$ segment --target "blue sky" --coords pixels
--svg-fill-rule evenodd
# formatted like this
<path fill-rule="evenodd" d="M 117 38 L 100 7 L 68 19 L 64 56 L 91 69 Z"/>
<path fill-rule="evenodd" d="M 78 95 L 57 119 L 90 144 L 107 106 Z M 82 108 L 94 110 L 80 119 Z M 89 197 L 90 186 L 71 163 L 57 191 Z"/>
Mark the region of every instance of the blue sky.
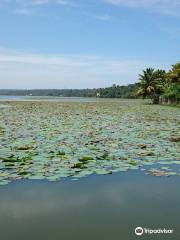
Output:
<path fill-rule="evenodd" d="M 174 63 L 180 60 L 180 0 L 62 0 L 0 0 L 0 88 L 88 88 L 109 86 L 114 83 L 122 85 L 136 82 L 139 74 L 144 67 L 157 67 L 167 69 Z"/>

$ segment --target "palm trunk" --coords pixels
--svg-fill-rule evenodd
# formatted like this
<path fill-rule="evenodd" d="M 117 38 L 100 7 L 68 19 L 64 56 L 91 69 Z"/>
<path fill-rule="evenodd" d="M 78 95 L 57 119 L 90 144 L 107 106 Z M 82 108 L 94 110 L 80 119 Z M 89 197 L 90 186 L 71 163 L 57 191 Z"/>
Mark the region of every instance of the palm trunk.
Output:
<path fill-rule="evenodd" d="M 159 95 L 153 94 L 153 96 L 151 98 L 153 104 L 159 104 L 160 99 Z"/>

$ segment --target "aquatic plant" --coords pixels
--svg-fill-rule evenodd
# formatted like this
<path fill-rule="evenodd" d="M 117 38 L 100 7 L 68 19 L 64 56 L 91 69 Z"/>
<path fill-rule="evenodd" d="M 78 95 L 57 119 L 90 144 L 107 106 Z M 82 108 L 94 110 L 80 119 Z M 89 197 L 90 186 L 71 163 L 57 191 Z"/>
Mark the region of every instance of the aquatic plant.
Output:
<path fill-rule="evenodd" d="M 180 110 L 176 108 L 149 105 L 145 105 L 140 101 L 107 101 L 102 101 L 87 103 L 82 103 L 54 102 L 46 101 L 12 102 L 4 103 L 7 107 L 0 108 L 0 185 L 4 185 L 16 180 L 24 179 L 58 181 L 64 178 L 78 179 L 93 174 L 111 174 L 118 172 L 133 170 L 143 170 L 144 172 L 154 176 L 167 176 L 180 175 L 179 169 L 180 163 L 180 143 L 179 139 L 180 125 Z M 164 169 L 158 168 L 159 164 Z M 153 165 L 153 170 L 148 169 Z M 168 165 L 172 167 L 167 169 Z"/>

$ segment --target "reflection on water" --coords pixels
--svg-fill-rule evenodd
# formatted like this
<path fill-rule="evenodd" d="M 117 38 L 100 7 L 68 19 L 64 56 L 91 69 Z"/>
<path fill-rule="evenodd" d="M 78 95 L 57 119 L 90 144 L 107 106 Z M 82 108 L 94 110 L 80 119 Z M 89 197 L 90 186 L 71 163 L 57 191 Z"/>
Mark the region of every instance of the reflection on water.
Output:
<path fill-rule="evenodd" d="M 44 181 L 29 181 L 23 182 L 19 181 L 0 188 L 0 239 L 5 240 L 72 240 L 97 240 L 116 240 L 114 239 L 130 240 L 139 239 L 134 234 L 134 228 L 138 226 L 153 228 L 174 228 L 175 234 L 168 236 L 159 235 L 154 237 L 145 235 L 141 239 L 167 239 L 180 240 L 180 234 L 179 222 L 180 216 L 180 193 L 178 190 L 178 177 L 162 178 L 157 178 L 150 176 L 145 176 L 137 171 L 127 173 L 123 173 L 104 176 L 93 176 L 72 182 L 68 180 L 61 182 L 51 183 Z"/>

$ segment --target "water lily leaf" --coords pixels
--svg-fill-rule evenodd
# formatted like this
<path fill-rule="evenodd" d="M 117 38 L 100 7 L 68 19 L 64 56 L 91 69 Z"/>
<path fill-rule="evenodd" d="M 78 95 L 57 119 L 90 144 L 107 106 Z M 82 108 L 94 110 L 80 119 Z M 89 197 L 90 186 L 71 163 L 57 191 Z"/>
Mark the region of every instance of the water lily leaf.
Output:
<path fill-rule="evenodd" d="M 101 174 L 109 174 L 113 172 L 121 172 L 130 170 L 139 171 L 139 170 L 154 176 L 161 176 L 165 177 L 172 176 L 179 174 L 180 157 L 179 146 L 179 139 L 180 125 L 178 122 L 180 115 L 176 108 L 167 108 L 165 112 L 161 106 L 146 106 L 141 104 L 141 102 L 114 100 L 108 100 L 100 102 L 92 102 L 91 104 L 84 102 L 55 102 L 39 100 L 35 102 L 14 102 L 3 105 L 12 107 L 2 107 L 0 113 L 0 182 L 5 182 L 24 179 L 58 181 L 63 178 L 70 177 L 73 179 L 77 179 L 91 175 L 92 173 Z M 159 169 L 149 171 L 150 167 L 159 165 Z"/>

